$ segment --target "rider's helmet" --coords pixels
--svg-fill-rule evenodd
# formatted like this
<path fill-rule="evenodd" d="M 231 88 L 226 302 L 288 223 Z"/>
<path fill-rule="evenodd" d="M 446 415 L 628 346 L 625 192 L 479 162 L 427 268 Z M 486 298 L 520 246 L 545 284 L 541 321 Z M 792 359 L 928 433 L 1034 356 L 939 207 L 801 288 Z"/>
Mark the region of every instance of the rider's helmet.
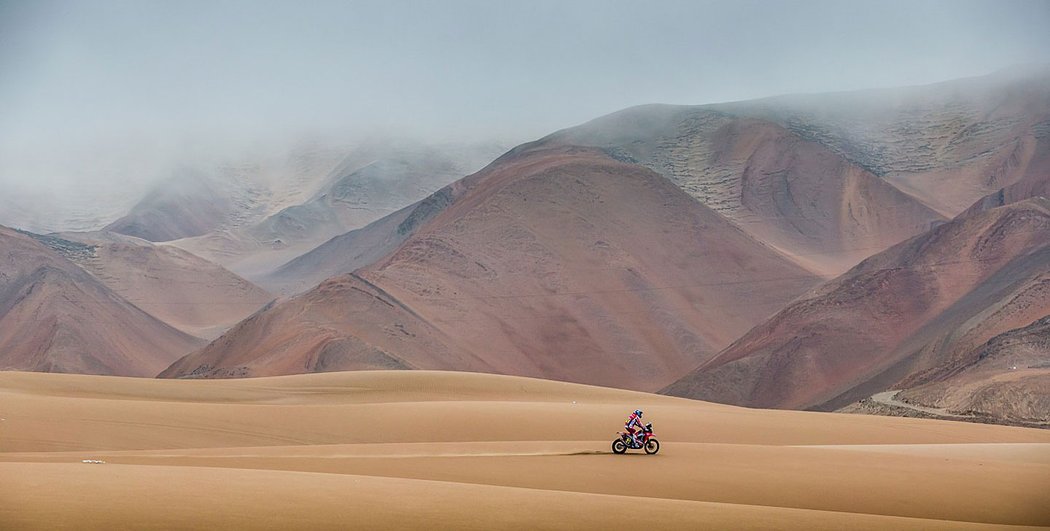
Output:
<path fill-rule="evenodd" d="M 635 415 L 639 416 L 640 418 L 643 414 L 643 411 L 639 409 L 638 409 L 634 411 Z"/>

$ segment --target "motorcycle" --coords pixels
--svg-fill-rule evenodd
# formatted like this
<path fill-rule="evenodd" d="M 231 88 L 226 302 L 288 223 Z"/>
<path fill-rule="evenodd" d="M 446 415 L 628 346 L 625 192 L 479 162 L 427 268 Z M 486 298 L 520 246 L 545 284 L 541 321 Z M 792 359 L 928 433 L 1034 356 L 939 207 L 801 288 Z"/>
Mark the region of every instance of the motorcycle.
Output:
<path fill-rule="evenodd" d="M 623 454 L 629 449 L 644 449 L 645 453 L 650 455 L 655 454 L 660 450 L 660 443 L 654 436 L 652 424 L 648 422 L 637 435 L 639 442 L 640 443 L 636 444 L 630 434 L 625 432 L 618 432 L 619 437 L 612 442 L 612 449 L 615 454 Z"/>

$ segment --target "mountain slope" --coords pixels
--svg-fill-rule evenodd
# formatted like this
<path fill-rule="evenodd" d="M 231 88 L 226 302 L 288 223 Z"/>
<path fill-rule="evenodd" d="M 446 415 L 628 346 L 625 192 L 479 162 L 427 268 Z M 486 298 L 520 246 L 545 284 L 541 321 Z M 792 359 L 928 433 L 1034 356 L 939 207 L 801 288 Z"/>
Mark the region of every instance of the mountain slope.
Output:
<path fill-rule="evenodd" d="M 760 118 L 781 124 L 800 136 L 819 143 L 881 177 L 946 216 L 954 217 L 980 198 L 1026 178 L 1050 172 L 1046 141 L 1050 131 L 1050 66 L 1017 67 L 983 76 L 922 86 L 828 94 L 783 96 L 762 100 L 714 106 L 725 112 Z"/>
<path fill-rule="evenodd" d="M 497 144 L 434 145 L 405 141 L 374 141 L 359 145 L 347 152 L 316 188 L 315 193 L 301 201 L 247 221 L 227 225 L 201 236 L 175 241 L 174 245 L 222 265 L 252 280 L 258 280 L 280 265 L 347 231 L 359 228 L 418 201 L 451 182 L 476 170 L 503 151 Z"/>
<path fill-rule="evenodd" d="M 703 204 L 711 207 L 756 238 L 784 252 L 809 269 L 825 276 L 837 275 L 869 255 L 923 231 L 945 218 L 863 168 L 823 145 L 771 121 L 727 113 L 712 107 L 644 106 L 623 111 L 547 137 L 546 142 L 600 147 L 619 159 L 642 164 L 664 175 Z"/>
<path fill-rule="evenodd" d="M 1033 168 L 1044 168 L 1040 171 L 1031 171 L 1013 183 L 999 190 L 980 199 L 966 210 L 962 215 L 969 215 L 976 212 L 1010 204 L 1031 198 L 1038 197 L 1050 198 L 1050 123 L 1046 123 L 1042 129 L 1037 132 L 1037 145 L 1036 152 L 1030 164 Z"/>
<path fill-rule="evenodd" d="M 220 190 L 219 184 L 210 177 L 196 170 L 184 167 L 179 169 L 172 177 L 159 185 L 133 208 L 128 214 L 104 227 L 103 231 L 109 231 L 136 237 L 153 242 L 161 242 L 201 235 L 220 226 L 233 214 L 234 204 L 229 195 Z"/>
<path fill-rule="evenodd" d="M 351 275 L 332 279 L 310 291 L 257 314 L 217 342 L 177 363 L 165 375 L 255 375 L 319 370 L 315 361 L 328 345 L 339 342 L 344 360 L 356 359 L 368 347 L 377 356 L 359 364 L 392 363 L 415 368 L 450 368 L 535 376 L 642 389 L 656 389 L 710 355 L 812 285 L 817 278 L 746 234 L 657 174 L 641 167 L 616 161 L 598 150 L 525 144 L 504 156 L 481 172 L 457 182 L 432 197 L 425 216 L 408 216 L 395 225 L 412 234 L 391 255 Z M 358 362 L 327 361 L 332 366 L 351 368 Z"/>
<path fill-rule="evenodd" d="M 258 279 L 259 284 L 276 293 L 286 295 L 300 293 L 317 285 L 326 279 L 350 273 L 375 262 L 392 252 L 412 234 L 411 222 L 432 205 L 442 201 L 443 192 L 438 192 L 419 203 L 413 204 L 368 225 L 335 237 L 330 240 L 282 265 L 269 274 Z"/>
<path fill-rule="evenodd" d="M 24 234 L 0 227 L 0 369 L 133 376 L 153 376 L 179 356 L 200 346 L 202 342 L 155 319 L 118 295 L 58 253 Z M 91 246 L 75 244 L 66 246 L 66 253 L 91 253 Z"/>
<path fill-rule="evenodd" d="M 143 240 L 114 233 L 63 233 L 44 238 L 72 240 L 92 247 L 92 252 L 68 256 L 72 261 L 91 273 L 113 291 L 153 316 L 186 333 L 209 340 L 215 338 L 230 327 L 255 312 L 273 298 L 264 290 L 221 267 L 173 246 L 152 244 Z"/>
<path fill-rule="evenodd" d="M 952 364 L 944 366 L 934 374 L 925 374 L 921 380 L 903 383 L 904 390 L 897 397 L 912 403 L 967 414 L 1022 423 L 1050 423 L 1050 314 L 1028 325 L 1003 332 L 980 345 L 960 353 Z M 1050 297 L 1050 278 L 1044 278 L 1042 297 Z"/>
<path fill-rule="evenodd" d="M 625 110 L 549 136 L 547 142 L 600 147 L 618 159 L 642 164 L 658 172 L 765 243 L 792 255 L 805 267 L 831 278 L 865 258 L 961 213 L 979 199 L 1018 182 L 1038 180 L 1050 172 L 1047 141 L 1050 134 L 1050 68 L 1040 67 L 998 72 L 991 75 L 924 86 L 812 95 L 793 95 L 732 103 L 697 106 L 648 105 Z"/>
<path fill-rule="evenodd" d="M 877 255 L 797 301 L 742 337 L 721 353 L 663 391 L 670 394 L 759 407 L 796 408 L 834 408 L 946 365 L 962 345 L 978 345 L 993 337 L 1050 313 L 1050 297 L 1045 296 L 1046 277 L 1050 272 L 1050 200 L 1039 198 L 960 218 Z"/>

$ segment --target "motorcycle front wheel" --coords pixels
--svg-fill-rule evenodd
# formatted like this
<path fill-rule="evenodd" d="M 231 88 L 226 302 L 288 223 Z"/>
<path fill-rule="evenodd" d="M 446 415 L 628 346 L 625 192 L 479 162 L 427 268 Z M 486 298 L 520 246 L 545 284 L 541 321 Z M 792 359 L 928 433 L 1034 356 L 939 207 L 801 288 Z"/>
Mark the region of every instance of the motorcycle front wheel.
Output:
<path fill-rule="evenodd" d="M 655 439 L 649 439 L 649 441 L 645 444 L 644 449 L 645 453 L 650 455 L 655 454 L 659 451 L 660 447 L 659 441 Z"/>
<path fill-rule="evenodd" d="M 622 454 L 626 452 L 627 448 L 626 444 L 621 439 L 617 439 L 612 442 L 612 451 L 616 454 Z"/>

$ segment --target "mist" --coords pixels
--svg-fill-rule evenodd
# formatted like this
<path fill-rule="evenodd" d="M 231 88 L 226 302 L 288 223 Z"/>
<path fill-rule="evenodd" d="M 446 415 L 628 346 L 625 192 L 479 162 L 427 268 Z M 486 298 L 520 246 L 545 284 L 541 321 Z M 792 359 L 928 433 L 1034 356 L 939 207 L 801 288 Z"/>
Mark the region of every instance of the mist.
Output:
<path fill-rule="evenodd" d="M 1050 4 L 1044 1 L 748 2 L 533 1 L 516 3 L 477 1 L 278 2 L 272 1 L 24 1 L 0 1 L 0 193 L 27 209 L 32 198 L 51 197 L 51 208 L 65 200 L 110 201 L 118 211 L 174 165 L 188 161 L 236 160 L 278 152 L 304 140 L 337 144 L 379 135 L 443 142 L 501 141 L 513 145 L 635 104 L 654 103 L 702 104 L 802 92 L 818 92 L 921 84 L 983 74 L 1018 64 L 1050 62 Z"/>

